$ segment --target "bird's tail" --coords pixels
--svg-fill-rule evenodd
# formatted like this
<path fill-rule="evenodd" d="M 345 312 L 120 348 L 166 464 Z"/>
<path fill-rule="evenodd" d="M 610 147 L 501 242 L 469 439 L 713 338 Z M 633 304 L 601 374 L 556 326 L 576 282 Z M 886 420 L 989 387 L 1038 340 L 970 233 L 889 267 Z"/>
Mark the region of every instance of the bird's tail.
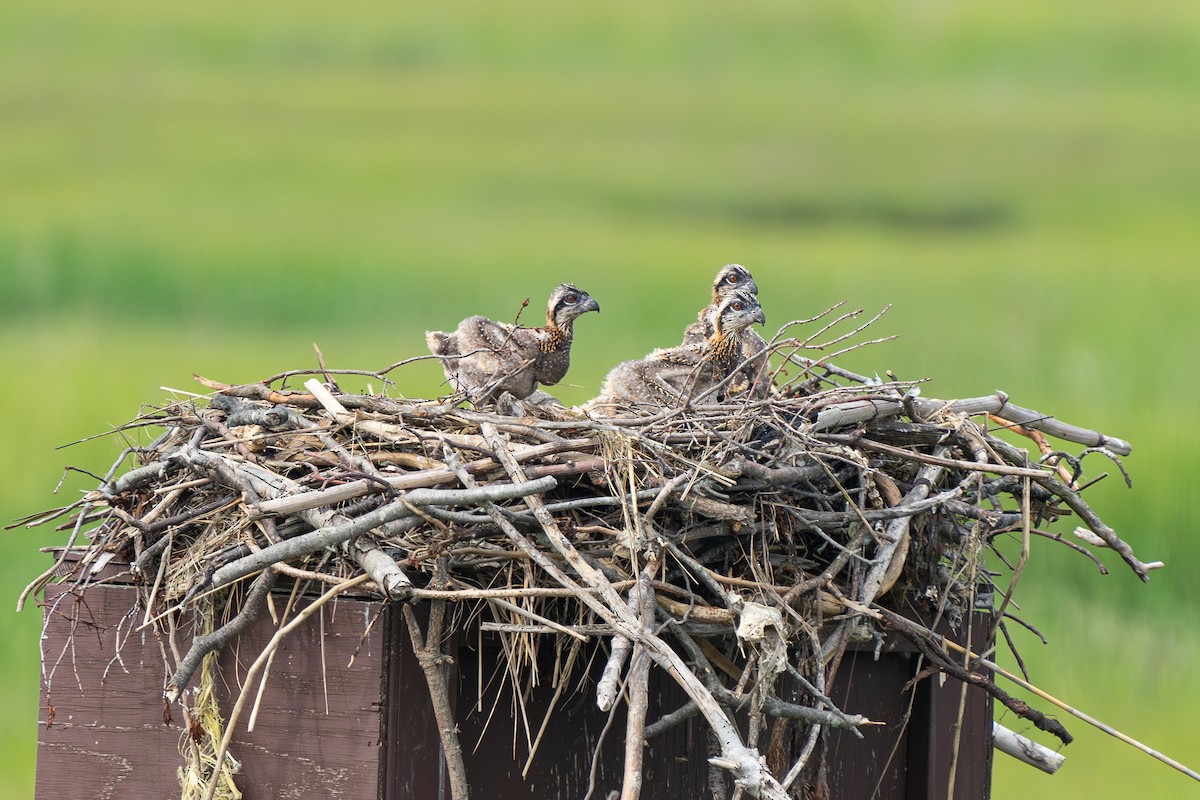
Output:
<path fill-rule="evenodd" d="M 444 332 L 436 331 L 426 331 L 425 338 L 429 351 L 435 355 L 446 357 L 459 355 L 456 341 L 454 337 Z"/>

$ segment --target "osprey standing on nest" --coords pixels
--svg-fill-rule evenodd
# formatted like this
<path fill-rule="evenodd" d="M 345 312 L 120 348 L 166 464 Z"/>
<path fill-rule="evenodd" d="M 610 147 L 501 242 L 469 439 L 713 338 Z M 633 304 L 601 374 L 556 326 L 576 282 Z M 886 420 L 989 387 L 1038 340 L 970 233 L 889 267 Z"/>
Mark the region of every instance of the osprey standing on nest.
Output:
<path fill-rule="evenodd" d="M 676 405 L 685 398 L 718 399 L 729 393 L 728 386 L 719 391 L 716 398 L 702 398 L 744 364 L 744 338 L 754 333 L 748 329 L 753 323 L 765 324 L 765 317 L 756 298 L 748 292 L 740 291 L 725 294 L 709 313 L 710 336 L 700 343 L 656 350 L 643 359 L 624 362 L 612 369 L 607 376 L 600 396 L 589 404 L 590 408 L 615 404 L 652 404 L 662 406 Z"/>
<path fill-rule="evenodd" d="M 757 297 L 758 287 L 748 269 L 738 264 L 727 264 L 718 271 L 712 286 L 712 298 L 710 304 L 699 312 L 697 321 L 688 325 L 684 333 L 683 346 L 700 346 L 713 334 L 713 313 L 723 299 L 737 292 L 745 292 Z M 750 398 L 761 399 L 767 395 L 770 382 L 767 370 L 766 341 L 753 330 L 746 330 L 742 337 L 742 353 L 745 364 L 741 375 L 732 382 L 730 394 L 749 393 Z"/>
<path fill-rule="evenodd" d="M 517 399 L 524 399 L 535 391 L 538 384 L 551 385 L 558 383 L 568 371 L 575 318 L 589 311 L 600 311 L 599 305 L 588 293 L 570 284 L 560 284 L 552 293 L 548 301 L 545 327 L 531 327 L 494 321 L 481 316 L 472 316 L 462 321 L 453 332 L 428 331 L 425 340 L 431 352 L 440 357 L 447 379 L 455 390 L 465 392 L 473 403 L 481 403 L 507 392 Z"/>

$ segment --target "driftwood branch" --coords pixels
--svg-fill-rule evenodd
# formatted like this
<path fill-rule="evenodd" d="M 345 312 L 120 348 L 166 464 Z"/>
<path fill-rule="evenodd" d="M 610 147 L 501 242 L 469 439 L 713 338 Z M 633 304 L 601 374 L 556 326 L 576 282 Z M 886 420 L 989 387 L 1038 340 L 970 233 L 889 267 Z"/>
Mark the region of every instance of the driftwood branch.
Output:
<path fill-rule="evenodd" d="M 624 771 L 620 800 L 638 800 L 641 794 L 643 767 L 642 762 L 647 711 L 649 706 L 648 679 L 651 661 L 642 646 L 636 646 L 631 657 L 628 685 L 629 698 L 628 703 Z M 654 593 L 650 585 L 657 563 L 653 562 L 643 572 L 638 584 L 633 589 L 638 617 L 644 633 L 651 636 L 655 615 Z"/>
<path fill-rule="evenodd" d="M 918 398 L 912 401 L 913 406 L 922 416 L 931 416 L 948 410 L 964 416 L 992 415 L 1027 428 L 1043 432 L 1063 440 L 1094 447 L 1103 447 L 1119 455 L 1129 455 L 1133 448 L 1127 441 L 1061 422 L 1053 417 L 1012 404 L 1005 392 L 998 392 L 994 395 L 951 401 Z M 843 427 L 852 427 L 861 423 L 900 415 L 905 412 L 905 401 L 900 398 L 869 398 L 852 400 L 830 406 L 818 413 L 812 427 L 814 432 Z"/>
<path fill-rule="evenodd" d="M 266 567 L 275 562 L 291 560 L 318 550 L 335 546 L 393 522 L 401 529 L 415 525 L 422 520 L 412 513 L 409 507 L 430 505 L 445 506 L 472 505 L 503 500 L 549 490 L 557 483 L 553 477 L 545 477 L 523 485 L 503 484 L 459 490 L 415 490 L 394 501 L 343 524 L 314 531 L 273 545 L 223 567 L 215 572 L 212 578 L 212 587 L 220 587 Z"/>
<path fill-rule="evenodd" d="M 589 587 L 598 590 L 599 599 L 586 594 L 589 607 L 628 638 L 642 645 L 650 657 L 676 679 L 701 710 L 721 744 L 722 754 L 714 763 L 734 773 L 736 783 L 755 797 L 764 797 L 770 800 L 785 800 L 787 795 L 765 766 L 757 752 L 745 746 L 739 734 L 710 693 L 690 671 L 676 653 L 657 636 L 642 630 L 637 620 L 603 574 L 584 559 L 559 529 L 535 493 L 524 498 L 535 515 L 550 543 Z M 497 456 L 515 483 L 522 483 L 525 476 L 494 428 L 484 424 L 483 431 L 492 443 Z"/>

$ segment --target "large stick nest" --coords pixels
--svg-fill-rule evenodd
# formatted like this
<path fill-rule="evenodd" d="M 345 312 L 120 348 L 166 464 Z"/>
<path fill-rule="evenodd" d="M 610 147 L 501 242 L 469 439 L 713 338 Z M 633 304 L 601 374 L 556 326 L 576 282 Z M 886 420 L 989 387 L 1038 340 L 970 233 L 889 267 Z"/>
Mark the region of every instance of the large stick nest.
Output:
<path fill-rule="evenodd" d="M 520 405 L 506 413 L 336 390 L 330 377 L 288 390 L 296 372 L 241 387 L 208 383 L 212 395 L 170 404 L 122 428 L 162 428 L 152 443 L 127 449 L 98 487 L 68 507 L 23 521 L 31 526 L 59 519 L 79 557 L 67 578 L 83 590 L 101 558 L 131 564 L 147 619 L 162 620 L 219 601 L 233 621 L 196 638 L 190 650 L 168 669 L 167 699 L 178 700 L 207 654 L 229 642 L 252 619 L 278 576 L 316 582 L 330 597 L 352 584 L 398 603 L 468 601 L 491 603 L 499 635 L 535 639 L 543 635 L 608 639 L 608 669 L 596 692 L 602 708 L 613 706 L 624 674 L 631 727 L 625 781 L 636 781 L 642 738 L 697 712 L 708 722 L 722 755 L 714 761 L 755 796 L 784 797 L 826 727 L 854 729 L 867 722 L 855 709 L 836 709 L 825 692 L 848 642 L 897 631 L 915 641 L 934 667 L 984 687 L 1009 703 L 983 664 L 966 661 L 914 618 L 912 607 L 957 625 L 992 595 L 998 630 L 1008 616 L 1013 585 L 1031 538 L 1048 535 L 1097 561 L 1084 545 L 1112 548 L 1144 580 L 1149 569 L 1082 499 L 1084 456 L 1119 463 L 1129 444 L 1013 405 L 1001 394 L 951 402 L 921 398 L 914 384 L 869 379 L 791 355 L 804 374 L 764 401 L 665 410 L 650 417 L 594 418 L 556 405 Z M 749 706 L 753 725 L 772 715 L 791 718 L 811 732 L 801 763 L 774 775 L 724 709 Z M 676 717 L 648 725 L 637 704 L 650 663 L 670 670 L 692 701 Z M 1050 522 L 1073 514 L 1092 535 L 1080 545 L 1048 530 Z M 784 703 L 772 688 L 782 675 L 807 687 L 808 704 Z M 1013 702 L 1012 707 L 1063 738 L 1061 726 Z M 740 664 L 743 681 L 724 680 L 714 665 Z M 444 632 L 432 629 L 422 649 L 436 652 Z M 1047 443 L 1046 434 L 1077 445 L 1071 454 Z"/>

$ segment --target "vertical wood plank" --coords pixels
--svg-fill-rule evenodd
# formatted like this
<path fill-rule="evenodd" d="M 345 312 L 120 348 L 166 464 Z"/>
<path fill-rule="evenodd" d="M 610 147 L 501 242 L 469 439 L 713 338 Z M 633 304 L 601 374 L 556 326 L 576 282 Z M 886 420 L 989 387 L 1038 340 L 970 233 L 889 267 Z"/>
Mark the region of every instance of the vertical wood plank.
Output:
<path fill-rule="evenodd" d="M 449 788 L 444 769 L 444 757 L 427 682 L 413 650 L 407 628 L 399 608 L 391 607 L 387 610 L 384 669 L 386 682 L 384 716 L 385 744 L 380 767 L 380 797 L 384 800 L 444 800 L 449 798 Z M 429 610 L 428 604 L 417 604 L 413 609 L 423 630 L 427 629 Z M 457 637 L 452 637 L 449 653 L 454 657 Z M 458 660 L 450 673 L 452 687 Z"/>
<path fill-rule="evenodd" d="M 36 798 L 50 800 L 83 796 L 127 800 L 178 798 L 179 747 L 183 724 L 177 708 L 170 724 L 164 723 L 161 694 L 165 677 L 159 647 L 152 632 L 130 633 L 142 621 L 129 614 L 135 600 L 132 587 L 100 586 L 90 588 L 83 599 L 67 597 L 55 607 L 43 645 L 49 669 L 58 660 L 49 694 L 42 688 Z M 247 733 L 241 723 L 230 750 L 244 765 L 238 781 L 247 798 L 363 798 L 377 795 L 383 637 L 379 630 L 362 638 L 379 604 L 344 598 L 325 610 L 324 639 L 315 618 L 286 639 L 274 662 L 254 733 Z M 226 714 L 240 689 L 238 679 L 275 630 L 266 614 L 242 638 L 238 649 L 221 654 L 217 693 Z M 54 586 L 46 592 L 51 605 L 68 589 Z M 47 725 L 49 703 L 55 707 L 53 725 Z M 355 668 L 345 668 L 354 654 Z"/>

